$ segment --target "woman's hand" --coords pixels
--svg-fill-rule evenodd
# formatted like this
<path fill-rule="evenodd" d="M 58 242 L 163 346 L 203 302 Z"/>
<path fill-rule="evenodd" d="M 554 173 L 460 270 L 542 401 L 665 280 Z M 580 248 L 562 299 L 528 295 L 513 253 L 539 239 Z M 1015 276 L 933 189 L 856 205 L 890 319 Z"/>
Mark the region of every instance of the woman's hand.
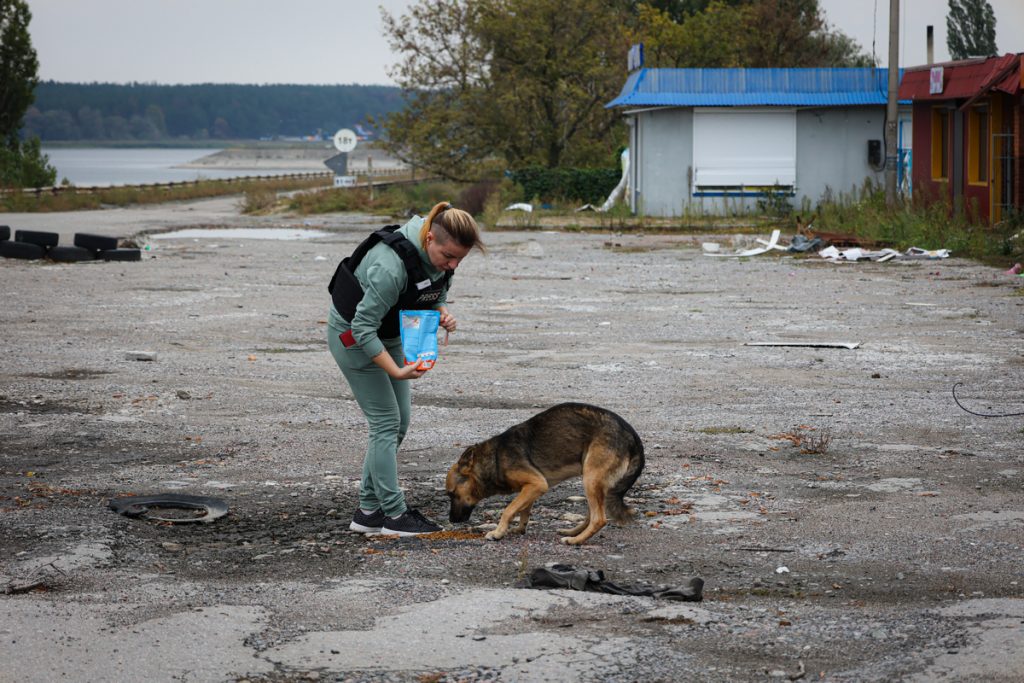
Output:
<path fill-rule="evenodd" d="M 453 316 L 445 309 L 440 311 L 440 326 L 450 333 L 455 331 L 457 326 L 457 322 L 454 316 Z"/>
<path fill-rule="evenodd" d="M 405 365 L 399 369 L 396 364 L 395 368 L 397 372 L 391 375 L 392 379 L 400 380 L 415 379 L 420 377 L 427 371 L 420 368 L 420 363 L 411 365 Z"/>
<path fill-rule="evenodd" d="M 385 349 L 371 359 L 376 365 L 382 369 L 393 379 L 398 380 L 415 379 L 420 377 L 427 371 L 420 368 L 420 364 L 398 366 L 387 350 Z"/>

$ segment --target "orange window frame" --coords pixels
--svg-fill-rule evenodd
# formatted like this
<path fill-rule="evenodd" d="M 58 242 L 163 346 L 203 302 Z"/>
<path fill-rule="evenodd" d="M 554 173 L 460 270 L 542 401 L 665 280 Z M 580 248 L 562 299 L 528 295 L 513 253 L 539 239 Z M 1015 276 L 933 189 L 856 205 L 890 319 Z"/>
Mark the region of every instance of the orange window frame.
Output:
<path fill-rule="evenodd" d="M 932 108 L 931 145 L 931 176 L 933 180 L 948 180 L 949 167 L 948 150 L 949 136 L 950 109 L 942 106 Z"/>
<path fill-rule="evenodd" d="M 972 107 L 969 114 L 968 129 L 968 183 L 974 185 L 987 185 L 990 176 L 989 169 L 989 164 L 991 156 L 991 122 L 989 116 L 989 110 L 987 106 Z"/>

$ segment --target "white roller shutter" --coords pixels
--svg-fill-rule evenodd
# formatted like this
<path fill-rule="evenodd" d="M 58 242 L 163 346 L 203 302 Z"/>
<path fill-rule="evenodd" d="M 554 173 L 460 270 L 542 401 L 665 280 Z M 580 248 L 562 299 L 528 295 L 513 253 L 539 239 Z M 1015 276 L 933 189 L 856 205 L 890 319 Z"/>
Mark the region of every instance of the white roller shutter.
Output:
<path fill-rule="evenodd" d="M 693 124 L 694 192 L 714 188 L 727 188 L 779 186 L 794 186 L 796 177 L 796 110 L 767 110 L 695 108 Z"/>

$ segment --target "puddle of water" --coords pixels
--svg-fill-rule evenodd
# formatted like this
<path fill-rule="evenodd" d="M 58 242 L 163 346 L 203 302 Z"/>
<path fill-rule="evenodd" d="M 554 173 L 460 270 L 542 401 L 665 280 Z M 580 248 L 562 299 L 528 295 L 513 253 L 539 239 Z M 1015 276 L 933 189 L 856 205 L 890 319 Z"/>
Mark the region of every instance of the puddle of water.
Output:
<path fill-rule="evenodd" d="M 329 236 L 330 233 L 317 230 L 302 229 L 260 228 L 227 228 L 223 229 L 184 229 L 170 232 L 153 234 L 148 237 L 155 240 L 168 239 L 248 239 L 271 240 L 296 240 L 311 239 Z"/>

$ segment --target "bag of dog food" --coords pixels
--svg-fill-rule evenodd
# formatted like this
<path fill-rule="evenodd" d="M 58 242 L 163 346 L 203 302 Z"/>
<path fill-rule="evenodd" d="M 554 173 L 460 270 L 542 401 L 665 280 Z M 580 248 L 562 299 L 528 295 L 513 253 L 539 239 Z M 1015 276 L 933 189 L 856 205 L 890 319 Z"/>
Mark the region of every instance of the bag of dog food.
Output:
<path fill-rule="evenodd" d="M 400 318 L 400 330 L 405 362 L 406 365 L 418 364 L 420 370 L 428 370 L 433 367 L 438 355 L 438 346 L 437 335 L 440 319 L 440 313 L 435 310 L 403 310 L 399 312 Z"/>

